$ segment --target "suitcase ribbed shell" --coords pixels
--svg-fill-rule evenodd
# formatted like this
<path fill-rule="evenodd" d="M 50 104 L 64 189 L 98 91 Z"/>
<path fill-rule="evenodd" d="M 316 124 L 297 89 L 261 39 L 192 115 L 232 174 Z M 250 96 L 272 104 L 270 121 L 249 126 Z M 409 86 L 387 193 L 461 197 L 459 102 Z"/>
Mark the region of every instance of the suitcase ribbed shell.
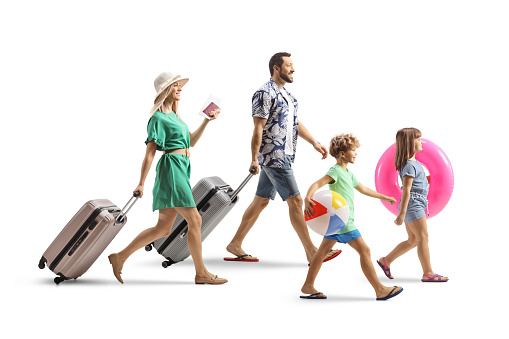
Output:
<path fill-rule="evenodd" d="M 201 180 L 193 187 L 193 197 L 197 205 L 213 190 L 217 190 L 213 196 L 208 201 L 199 211 L 202 218 L 202 225 L 201 232 L 203 241 L 226 215 L 236 203 L 237 199 L 232 202 L 230 196 L 233 191 L 226 183 L 218 177 L 209 177 Z M 158 251 L 162 255 L 173 263 L 181 261 L 185 259 L 190 255 L 187 244 L 187 227 L 181 231 L 176 230 L 184 220 L 181 215 L 178 215 L 174 223 L 171 234 L 167 237 L 161 238 L 154 241 L 154 246 Z M 161 251 L 161 248 L 169 238 L 175 237 L 173 241 Z"/>

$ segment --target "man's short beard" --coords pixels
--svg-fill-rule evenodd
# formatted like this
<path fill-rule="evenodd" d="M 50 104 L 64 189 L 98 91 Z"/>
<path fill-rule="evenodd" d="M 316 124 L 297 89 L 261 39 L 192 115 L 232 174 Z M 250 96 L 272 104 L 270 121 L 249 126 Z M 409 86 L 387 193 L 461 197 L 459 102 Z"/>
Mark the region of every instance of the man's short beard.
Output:
<path fill-rule="evenodd" d="M 288 83 L 292 83 L 293 81 L 293 80 L 289 78 L 287 74 L 281 74 L 280 72 L 280 76 L 282 80 L 283 78 L 283 80 Z"/>

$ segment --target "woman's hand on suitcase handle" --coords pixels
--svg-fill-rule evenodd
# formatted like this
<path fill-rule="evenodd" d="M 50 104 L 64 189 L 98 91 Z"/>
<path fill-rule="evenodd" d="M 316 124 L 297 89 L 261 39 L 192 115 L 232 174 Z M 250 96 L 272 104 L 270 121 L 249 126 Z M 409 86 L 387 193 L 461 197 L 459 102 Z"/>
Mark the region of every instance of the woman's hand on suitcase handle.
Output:
<path fill-rule="evenodd" d="M 138 185 L 134 191 L 133 190 L 133 195 L 136 196 L 138 196 L 138 198 L 142 198 L 143 194 L 144 186 L 142 185 Z"/>

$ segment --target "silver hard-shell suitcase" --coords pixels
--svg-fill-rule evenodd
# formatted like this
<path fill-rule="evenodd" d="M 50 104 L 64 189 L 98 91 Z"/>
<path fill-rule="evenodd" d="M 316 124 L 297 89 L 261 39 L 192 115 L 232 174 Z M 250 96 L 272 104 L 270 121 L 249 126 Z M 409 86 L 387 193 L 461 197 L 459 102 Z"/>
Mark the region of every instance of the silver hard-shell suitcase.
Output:
<path fill-rule="evenodd" d="M 208 177 L 200 180 L 192 189 L 193 198 L 197 206 L 197 209 L 202 218 L 201 236 L 203 241 L 229 212 L 238 201 L 238 193 L 247 183 L 253 175 L 253 170 L 235 191 L 219 177 Z M 165 268 L 175 263 L 182 261 L 191 255 L 190 254 L 187 243 L 187 233 L 188 229 L 186 220 L 179 214 L 174 223 L 170 235 L 156 240 L 152 243 L 147 245 L 145 248 L 149 252 L 153 247 L 166 259 L 161 265 Z"/>
<path fill-rule="evenodd" d="M 101 199 L 91 200 L 84 204 L 58 235 L 48 248 L 44 253 L 39 262 L 39 268 L 44 269 L 47 263 L 49 269 L 58 275 L 54 280 L 56 284 L 69 279 L 76 279 L 85 273 L 97 259 L 126 223 L 127 219 L 126 214 L 134 204 L 140 192 L 136 192 L 122 210 L 110 201 L 106 199 Z"/>

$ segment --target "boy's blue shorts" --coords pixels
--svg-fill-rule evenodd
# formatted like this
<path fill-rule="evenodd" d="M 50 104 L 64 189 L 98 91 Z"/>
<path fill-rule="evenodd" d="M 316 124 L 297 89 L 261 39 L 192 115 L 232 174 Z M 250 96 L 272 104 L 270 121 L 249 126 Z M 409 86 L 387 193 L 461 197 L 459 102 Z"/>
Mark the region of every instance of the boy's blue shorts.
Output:
<path fill-rule="evenodd" d="M 324 236 L 325 239 L 329 239 L 334 240 L 341 243 L 345 243 L 345 244 L 360 237 L 361 237 L 361 235 L 358 229 L 357 229 L 341 234 L 335 234 L 327 236 Z"/>

